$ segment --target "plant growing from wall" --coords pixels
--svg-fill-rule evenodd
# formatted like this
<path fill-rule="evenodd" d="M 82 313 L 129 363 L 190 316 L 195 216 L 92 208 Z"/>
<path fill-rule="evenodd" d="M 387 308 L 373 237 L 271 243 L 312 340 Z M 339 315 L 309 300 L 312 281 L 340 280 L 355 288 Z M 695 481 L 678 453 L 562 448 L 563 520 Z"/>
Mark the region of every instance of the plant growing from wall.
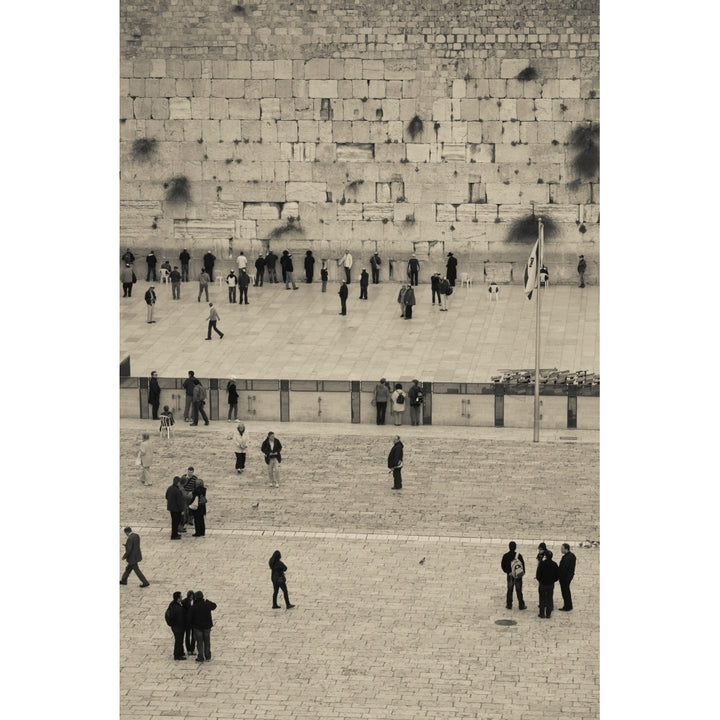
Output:
<path fill-rule="evenodd" d="M 190 183 L 187 177 L 182 175 L 178 175 L 171 178 L 164 186 L 166 190 L 166 201 L 171 202 L 188 202 L 190 199 Z"/>
<path fill-rule="evenodd" d="M 135 160 L 145 160 L 150 158 L 155 152 L 157 145 L 157 140 L 154 138 L 138 138 L 133 142 L 132 149 L 132 154 Z"/>
<path fill-rule="evenodd" d="M 410 136 L 413 140 L 419 135 L 423 132 L 424 126 L 422 119 L 416 114 L 411 120 L 408 125 L 407 129 Z"/>
<path fill-rule="evenodd" d="M 277 239 L 291 232 L 297 232 L 302 234 L 303 230 L 298 219 L 294 217 L 288 217 L 285 225 L 274 228 L 269 235 L 269 239 Z"/>
<path fill-rule="evenodd" d="M 533 211 L 531 214 L 517 219 L 512 223 L 509 229 L 507 239 L 510 242 L 534 242 L 538 236 L 538 221 L 539 217 Z M 558 236 L 559 232 L 559 227 L 549 216 L 542 216 L 544 231 L 544 239 L 548 240 Z"/>
<path fill-rule="evenodd" d="M 600 158 L 599 141 L 599 136 L 600 132 L 598 123 L 590 123 L 586 125 L 577 126 L 572 132 L 570 138 L 570 145 L 576 152 L 573 162 L 573 166 L 580 177 L 587 178 L 595 178 L 599 169 Z"/>
<path fill-rule="evenodd" d="M 536 69 L 531 66 L 528 66 L 522 70 L 515 78 L 521 81 L 530 81 L 535 80 L 539 77 Z"/>

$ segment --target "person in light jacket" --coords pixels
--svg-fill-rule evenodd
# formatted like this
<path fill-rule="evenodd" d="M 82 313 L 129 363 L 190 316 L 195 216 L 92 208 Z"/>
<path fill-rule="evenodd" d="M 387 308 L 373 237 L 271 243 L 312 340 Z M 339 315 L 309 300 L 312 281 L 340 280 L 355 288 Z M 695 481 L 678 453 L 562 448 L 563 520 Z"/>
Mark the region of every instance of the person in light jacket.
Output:
<path fill-rule="evenodd" d="M 245 432 L 245 426 L 241 421 L 237 427 L 236 432 L 232 433 L 229 437 L 231 439 L 236 458 L 235 469 L 238 474 L 242 474 L 245 467 L 246 457 L 246 453 L 248 445 L 248 437 Z"/>
<path fill-rule="evenodd" d="M 402 425 L 402 420 L 405 408 L 407 404 L 407 396 L 404 392 L 400 383 L 396 383 L 395 388 L 391 395 L 393 420 L 396 426 Z"/>

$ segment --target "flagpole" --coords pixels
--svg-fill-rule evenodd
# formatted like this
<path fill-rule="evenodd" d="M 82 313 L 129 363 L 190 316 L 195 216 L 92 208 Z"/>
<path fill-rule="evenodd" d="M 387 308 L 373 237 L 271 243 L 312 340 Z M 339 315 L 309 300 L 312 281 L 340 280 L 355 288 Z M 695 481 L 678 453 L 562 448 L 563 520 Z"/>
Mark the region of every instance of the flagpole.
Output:
<path fill-rule="evenodd" d="M 533 442 L 539 442 L 540 418 L 540 317 L 541 294 L 540 271 L 543 265 L 543 247 L 544 231 L 542 219 L 538 217 L 538 249 L 536 263 L 536 292 L 537 296 L 536 305 L 536 333 L 535 356 L 535 372 L 534 405 Z"/>

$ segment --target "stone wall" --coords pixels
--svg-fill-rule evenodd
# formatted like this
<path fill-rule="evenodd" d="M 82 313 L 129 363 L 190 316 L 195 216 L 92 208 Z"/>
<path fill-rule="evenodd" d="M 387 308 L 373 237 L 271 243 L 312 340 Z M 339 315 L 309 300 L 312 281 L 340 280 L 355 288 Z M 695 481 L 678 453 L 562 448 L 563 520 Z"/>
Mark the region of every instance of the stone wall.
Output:
<path fill-rule="evenodd" d="M 546 241 L 546 260 L 555 281 L 576 280 L 577 254 L 586 254 L 589 281 L 598 279 L 599 176 L 580 177 L 573 165 L 572 130 L 599 121 L 599 46 L 598 3 L 585 0 L 485 2 L 474 0 L 384 3 L 355 0 L 243 4 L 194 0 L 165 0 L 152 3 L 121 2 L 120 157 L 121 178 L 120 243 L 142 257 L 150 249 L 173 258 L 185 246 L 195 257 L 208 249 L 228 260 L 241 249 L 251 258 L 268 249 L 312 250 L 316 258 L 338 258 L 347 246 L 361 264 L 376 250 L 385 258 L 406 259 L 414 251 L 428 269 L 441 269 L 448 250 L 458 256 L 459 268 L 480 277 L 487 262 L 524 264 L 529 245 L 507 240 L 512 222 L 533 213 L 553 219 L 559 233 Z M 166 184 L 176 175 L 189 179 L 189 201 L 168 202 Z M 155 150 L 145 157 L 132 150 L 136 139 L 155 139 Z M 523 81 L 517 76 L 530 66 L 538 77 Z"/>

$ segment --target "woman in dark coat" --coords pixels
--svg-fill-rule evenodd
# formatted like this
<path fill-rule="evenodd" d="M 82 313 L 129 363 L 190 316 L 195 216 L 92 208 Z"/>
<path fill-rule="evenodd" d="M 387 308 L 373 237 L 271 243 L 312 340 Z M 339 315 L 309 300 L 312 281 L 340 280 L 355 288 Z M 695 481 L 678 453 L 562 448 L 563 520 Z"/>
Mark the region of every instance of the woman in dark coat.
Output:
<path fill-rule="evenodd" d="M 405 319 L 412 319 L 412 313 L 413 307 L 416 303 L 414 291 L 411 285 L 410 287 L 407 288 L 403 298 L 404 307 L 405 311 L 404 316 Z"/>
<path fill-rule="evenodd" d="M 148 403 L 152 408 L 152 420 L 158 420 L 158 411 L 160 403 L 160 397 L 161 389 L 158 382 L 156 371 L 152 371 L 149 383 L 148 396 Z"/>
<path fill-rule="evenodd" d="M 191 502 L 191 506 L 194 518 L 195 532 L 192 537 L 203 537 L 205 533 L 206 497 L 206 489 L 202 479 L 197 479 L 193 494 L 193 499 Z"/>
<path fill-rule="evenodd" d="M 312 283 L 313 281 L 315 259 L 314 258 L 311 250 L 307 250 L 304 262 L 304 266 L 306 278 L 306 283 Z"/>
<path fill-rule="evenodd" d="M 226 386 L 228 403 L 228 423 L 233 419 L 237 420 L 237 406 L 239 397 L 237 392 L 236 379 L 233 375 Z"/>
<path fill-rule="evenodd" d="M 287 566 L 281 560 L 281 554 L 279 550 L 275 550 L 269 561 L 269 566 L 271 570 L 271 578 L 273 586 L 273 600 L 272 609 L 279 609 L 280 607 L 277 603 L 278 590 L 282 590 L 286 605 L 286 609 L 290 609 L 296 606 L 290 603 L 286 584 L 285 571 L 287 571 Z"/>

